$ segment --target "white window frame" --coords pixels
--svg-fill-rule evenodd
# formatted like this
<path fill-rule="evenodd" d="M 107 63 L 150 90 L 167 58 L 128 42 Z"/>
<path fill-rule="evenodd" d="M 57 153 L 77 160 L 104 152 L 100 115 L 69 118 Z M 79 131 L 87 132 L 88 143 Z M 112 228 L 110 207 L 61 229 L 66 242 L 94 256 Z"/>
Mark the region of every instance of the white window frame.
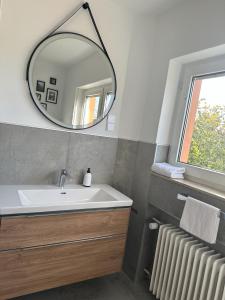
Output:
<path fill-rule="evenodd" d="M 93 88 L 85 90 L 82 96 L 83 96 L 83 103 L 81 111 L 81 123 L 84 123 L 84 117 L 86 102 L 86 98 L 88 97 L 95 96 L 99 96 L 100 98 L 100 103 L 104 102 L 103 101 L 104 91 L 103 87 L 99 87 L 97 88 Z M 99 116 L 98 116 L 101 112 L 102 109 L 101 106 L 99 106 L 98 111 L 97 120 Z"/>
<path fill-rule="evenodd" d="M 225 191 L 225 173 L 223 173 L 187 164 L 178 162 L 179 152 L 185 120 L 188 108 L 189 98 L 192 81 L 193 77 L 199 76 L 208 75 L 221 72 L 225 72 L 225 56 L 220 56 L 208 59 L 207 59 L 184 65 L 181 72 L 180 81 L 178 87 L 176 103 L 174 111 L 172 128 L 171 133 L 171 141 L 169 157 L 169 163 L 178 166 L 185 167 L 186 171 L 186 178 L 198 183 L 202 184 Z"/>
<path fill-rule="evenodd" d="M 83 121 L 83 116 L 84 112 L 83 112 L 85 104 L 84 102 L 80 107 L 80 109 L 77 109 L 77 108 L 80 103 L 79 104 L 79 99 L 84 99 L 88 96 L 92 95 L 96 95 L 99 94 L 101 98 L 101 102 L 102 104 L 99 108 L 99 113 L 104 113 L 104 108 L 105 98 L 108 92 L 112 92 L 112 88 L 111 84 L 107 84 L 101 84 L 90 88 L 86 88 L 80 87 L 76 89 L 76 93 L 75 98 L 73 112 L 72 121 L 73 125 L 76 124 L 75 119 L 76 121 L 79 116 L 79 122 L 82 123 Z"/>
<path fill-rule="evenodd" d="M 105 103 L 106 99 L 107 93 L 111 92 L 112 94 L 112 89 L 111 85 L 107 84 L 107 85 L 100 86 L 95 88 L 88 89 L 84 91 L 83 96 L 84 100 L 87 96 L 97 95 L 101 95 L 100 96 L 101 107 L 100 105 L 99 107 L 98 115 L 104 114 Z M 85 104 L 84 102 L 82 109 L 82 114 L 83 116 L 83 112 Z"/>

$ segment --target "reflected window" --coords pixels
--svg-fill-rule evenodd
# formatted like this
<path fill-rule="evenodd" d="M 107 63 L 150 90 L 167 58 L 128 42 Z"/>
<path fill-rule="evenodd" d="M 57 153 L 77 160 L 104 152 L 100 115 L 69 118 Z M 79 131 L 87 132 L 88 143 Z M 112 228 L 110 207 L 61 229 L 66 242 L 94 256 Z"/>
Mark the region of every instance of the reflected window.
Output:
<path fill-rule="evenodd" d="M 87 95 L 85 98 L 84 106 L 83 111 L 83 124 L 89 124 L 96 120 L 98 117 L 99 113 L 99 109 L 101 97 L 100 93 L 95 95 Z"/>
<path fill-rule="evenodd" d="M 73 115 L 73 125 L 82 124 L 80 125 L 91 124 L 97 122 L 101 118 L 105 116 L 109 110 L 112 104 L 113 98 L 112 85 L 108 79 L 105 80 L 77 88 L 76 91 L 74 106 Z"/>
<path fill-rule="evenodd" d="M 111 91 L 109 92 L 107 92 L 105 96 L 104 107 L 104 116 L 107 112 L 109 107 L 110 107 L 112 99 L 112 95 L 113 96 Z"/>
<path fill-rule="evenodd" d="M 64 33 L 60 32 L 43 40 L 35 50 L 30 58 L 28 66 L 28 83 L 31 95 L 33 100 L 42 113 L 51 121 L 63 127 L 70 129 L 84 129 L 92 126 L 102 121 L 111 108 L 112 104 L 115 100 L 116 86 L 116 79 L 113 67 L 108 57 L 102 49 L 88 38 L 74 33 Z M 112 97 L 106 95 L 109 91 L 112 92 Z M 108 108 L 106 103 L 109 103 Z"/>

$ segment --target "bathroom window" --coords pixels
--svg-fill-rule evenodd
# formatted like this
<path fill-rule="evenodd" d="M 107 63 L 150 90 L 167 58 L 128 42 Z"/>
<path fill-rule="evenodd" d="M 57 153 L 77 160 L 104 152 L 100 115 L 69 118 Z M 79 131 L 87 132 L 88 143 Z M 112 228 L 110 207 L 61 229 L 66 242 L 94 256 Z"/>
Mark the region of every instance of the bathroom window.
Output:
<path fill-rule="evenodd" d="M 182 135 L 179 152 L 178 161 L 185 164 L 188 164 L 220 172 L 225 173 L 225 73 L 218 73 L 214 74 L 193 77 L 190 88 L 188 98 L 189 101 L 185 120 Z"/>
<path fill-rule="evenodd" d="M 186 167 L 186 175 L 192 180 L 207 184 L 225 190 L 225 57 L 221 58 L 202 61 L 201 62 L 184 66 L 181 75 L 177 98 L 176 110 L 174 114 L 175 118 L 173 135 L 169 159 L 170 163 Z"/>

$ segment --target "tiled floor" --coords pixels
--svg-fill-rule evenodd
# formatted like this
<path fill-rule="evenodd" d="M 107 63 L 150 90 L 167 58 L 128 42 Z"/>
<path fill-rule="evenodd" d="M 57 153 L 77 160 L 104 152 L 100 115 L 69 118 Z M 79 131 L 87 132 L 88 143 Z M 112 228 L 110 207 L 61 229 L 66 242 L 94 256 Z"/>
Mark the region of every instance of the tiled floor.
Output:
<path fill-rule="evenodd" d="M 147 289 L 147 286 L 142 286 L 134 287 L 133 283 L 123 274 L 116 274 L 96 279 L 72 285 L 51 290 L 22 297 L 16 298 L 18 300 L 154 300 L 155 298 L 151 296 Z"/>

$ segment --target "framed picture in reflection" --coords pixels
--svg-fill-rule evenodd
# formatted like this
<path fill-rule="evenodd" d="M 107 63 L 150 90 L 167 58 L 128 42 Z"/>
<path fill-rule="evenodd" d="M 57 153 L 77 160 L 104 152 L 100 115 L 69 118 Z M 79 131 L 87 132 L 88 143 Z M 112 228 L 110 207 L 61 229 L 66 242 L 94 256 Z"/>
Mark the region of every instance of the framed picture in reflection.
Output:
<path fill-rule="evenodd" d="M 46 97 L 46 102 L 54 104 L 57 104 L 58 92 L 58 90 L 56 90 L 48 88 L 47 90 Z"/>
<path fill-rule="evenodd" d="M 47 110 L 47 104 L 45 103 L 41 103 L 42 107 L 46 110 Z"/>
<path fill-rule="evenodd" d="M 52 77 L 50 77 L 50 84 L 52 85 L 56 85 L 57 81 L 57 79 Z"/>
<path fill-rule="evenodd" d="M 45 82 L 43 81 L 37 80 L 36 89 L 37 92 L 45 92 Z"/>
<path fill-rule="evenodd" d="M 36 93 L 37 98 L 40 102 L 41 100 L 41 94 L 40 93 Z"/>

